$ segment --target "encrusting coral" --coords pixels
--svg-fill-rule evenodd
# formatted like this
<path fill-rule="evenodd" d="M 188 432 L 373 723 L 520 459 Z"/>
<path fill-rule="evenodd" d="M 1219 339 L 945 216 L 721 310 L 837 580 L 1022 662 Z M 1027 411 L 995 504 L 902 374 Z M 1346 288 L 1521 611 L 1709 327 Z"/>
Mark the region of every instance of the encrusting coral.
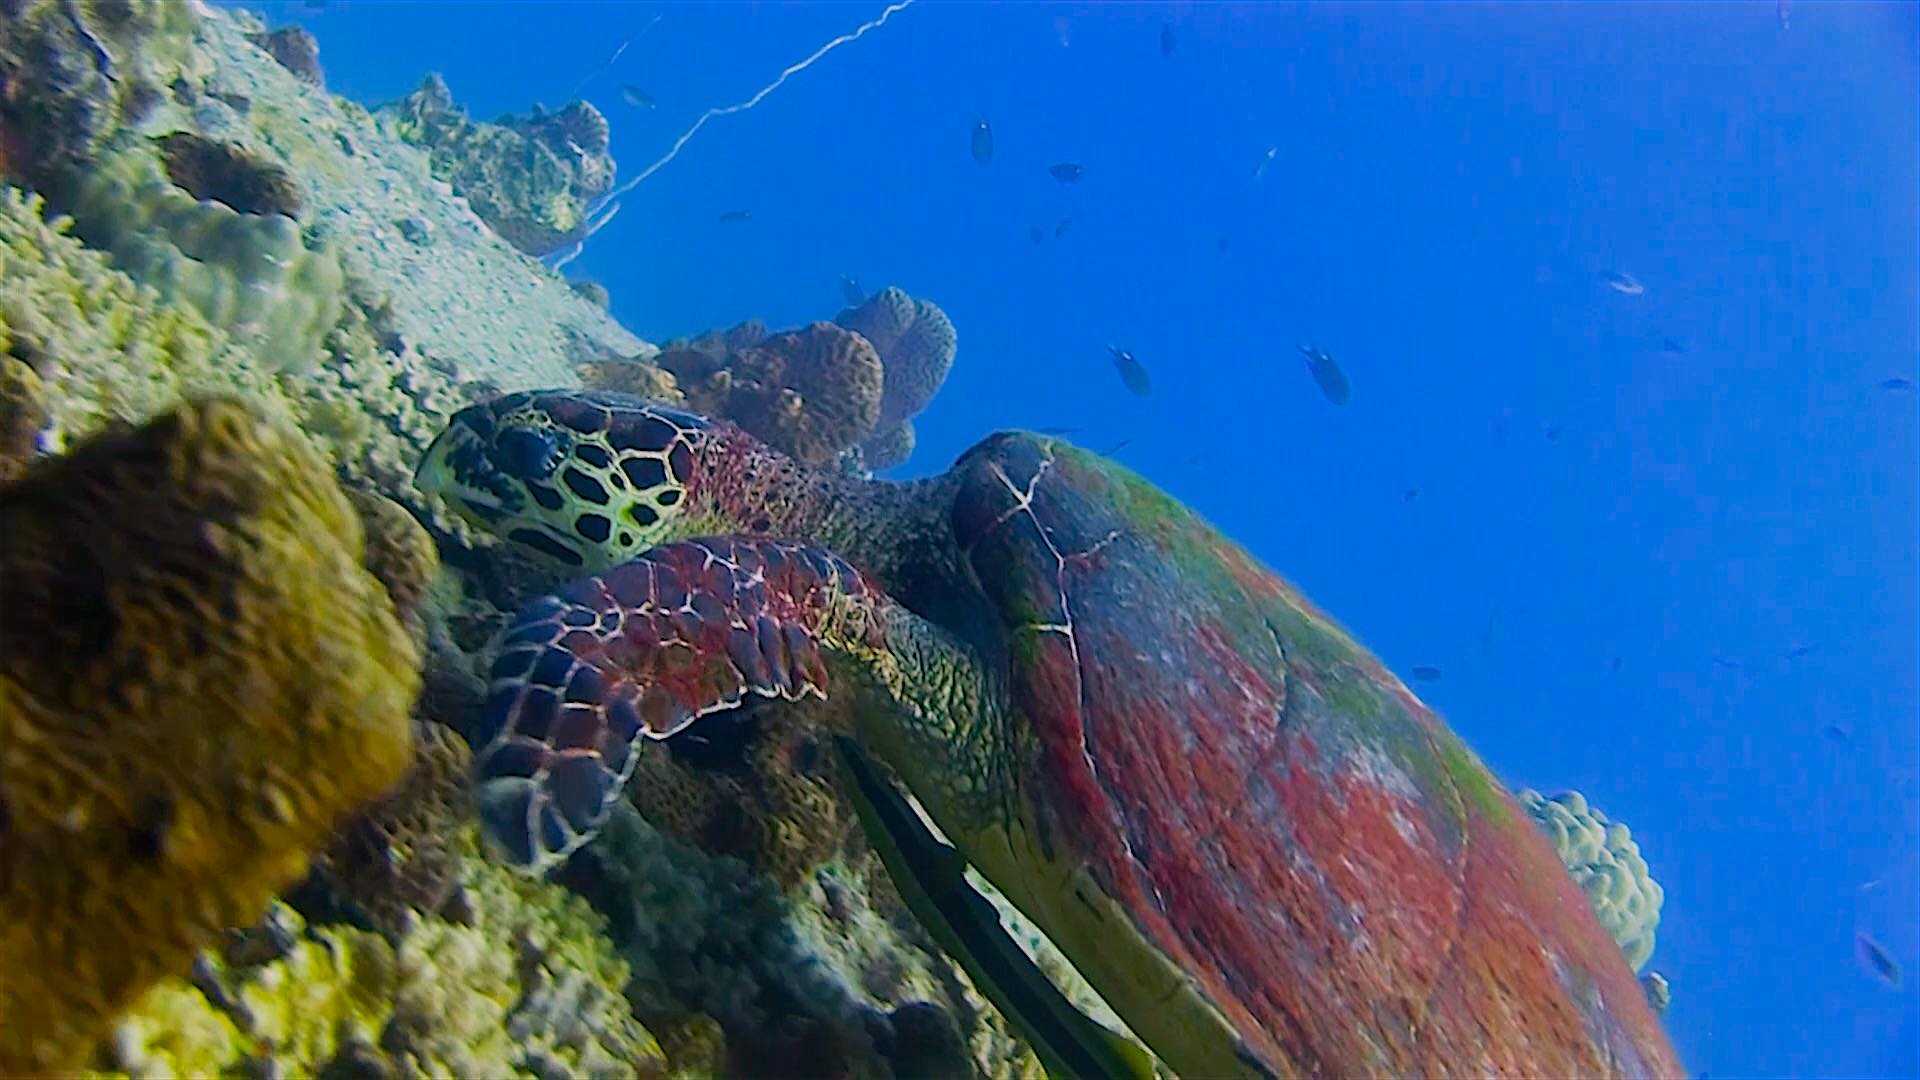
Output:
<path fill-rule="evenodd" d="M 271 896 L 301 876 L 311 855 L 347 816 L 397 780 L 410 755 L 409 709 L 418 686 L 418 657 L 380 584 L 362 568 L 362 527 L 321 456 L 270 407 L 216 400 L 181 407 L 138 429 L 109 431 L 63 457 L 42 461 L 0 491 L 0 910 L 0 1073 L 50 1071 L 72 1066 L 117 1012 L 159 977 L 185 972 L 195 951 L 225 927 L 256 920 Z"/>

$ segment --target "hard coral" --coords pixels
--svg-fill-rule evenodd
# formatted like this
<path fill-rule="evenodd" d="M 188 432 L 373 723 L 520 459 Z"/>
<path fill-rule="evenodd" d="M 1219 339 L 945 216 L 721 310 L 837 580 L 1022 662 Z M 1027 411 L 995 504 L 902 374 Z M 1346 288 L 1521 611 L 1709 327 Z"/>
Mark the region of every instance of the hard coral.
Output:
<path fill-rule="evenodd" d="M 42 187 L 63 173 L 88 163 L 102 142 L 118 129 L 138 121 L 169 85 L 191 86 L 207 73 L 192 48 L 192 32 L 198 20 L 191 5 L 169 0 L 11 0 L 0 15 L 0 132 L 5 134 L 6 177 Z"/>
<path fill-rule="evenodd" d="M 304 870 L 309 856 L 346 817 L 395 782 L 409 758 L 408 709 L 418 685 L 418 660 L 379 584 L 363 570 L 361 528 L 323 460 L 289 426 L 252 406 L 216 401 L 183 407 L 137 430 L 111 432 L 0 490 L 0 847 L 0 1016 L 0 1072 L 56 1070 L 72 1065 L 116 1013 L 159 977 L 186 971 L 194 951 L 223 927 L 247 923 Z"/>
<path fill-rule="evenodd" d="M 319 62 L 319 43 L 305 27 L 293 25 L 266 32 L 249 35 L 249 40 L 268 54 L 300 80 L 316 87 L 324 86 L 324 73 Z"/>
<path fill-rule="evenodd" d="M 310 244 L 295 221 L 282 213 L 246 213 L 218 202 L 200 200 L 170 180 L 156 146 L 134 144 L 102 158 L 80 173 L 64 191 L 63 204 L 75 220 L 74 232 L 87 243 L 111 253 L 116 264 L 135 279 L 153 286 L 169 301 L 187 304 L 281 370 L 303 371 L 318 363 L 324 338 L 339 320 L 347 281 L 336 256 L 325 244 Z"/>
<path fill-rule="evenodd" d="M 1620 945 L 1634 971 L 1643 970 L 1653 950 L 1664 895 L 1625 824 L 1610 821 L 1578 792 L 1570 791 L 1548 798 L 1530 789 L 1519 792 L 1517 797 L 1537 826 L 1547 835 L 1564 864 L 1586 894 L 1602 924 Z"/>
<path fill-rule="evenodd" d="M 521 879 L 475 856 L 470 829 L 451 837 L 462 852 L 457 866 L 472 907 L 463 923 L 431 915 L 409 917 L 390 938 L 347 926 L 310 924 L 285 904 L 273 907 L 265 934 L 250 934 L 201 955 L 194 984 L 173 978 L 160 984 L 121 1019 L 98 1057 L 102 1067 L 139 1074 L 562 1077 L 658 1076 L 665 1071 L 664 1054 L 621 996 L 629 972 L 604 937 L 604 925 L 583 902 L 551 884 Z"/>
<path fill-rule="evenodd" d="M 706 415 L 732 420 L 760 439 L 806 463 L 825 464 L 872 434 L 879 416 L 884 374 L 879 356 L 863 337 L 826 322 L 768 337 L 762 324 L 748 321 L 727 331 L 711 331 L 696 338 L 668 343 L 653 361 L 671 374 L 688 407 Z M 600 385 L 588 372 L 590 385 Z"/>
<path fill-rule="evenodd" d="M 530 255 L 544 255 L 561 249 L 585 233 L 589 207 L 612 187 L 616 167 L 608 152 L 609 131 L 606 119 L 590 104 L 575 101 L 553 115 L 536 107 L 527 117 L 504 117 L 494 122 L 475 122 L 456 106 L 443 79 L 431 74 L 414 94 L 379 111 L 383 121 L 398 137 L 426 148 L 434 176 L 449 183 L 501 237 Z"/>
<path fill-rule="evenodd" d="M 882 361 L 863 337 L 822 321 L 801 330 L 779 334 L 734 353 L 731 364 L 731 391 L 724 415 L 764 441 L 806 464 L 820 466 L 873 433 L 881 409 Z"/>
<path fill-rule="evenodd" d="M 197 200 L 218 202 L 239 213 L 255 215 L 277 214 L 297 218 L 302 208 L 302 197 L 291 175 L 278 165 L 261 159 L 232 144 L 214 141 L 180 130 L 157 139 L 168 178 Z"/>
<path fill-rule="evenodd" d="M 32 367 L 17 358 L 0 354 L 0 483 L 5 483 L 24 471 L 36 452 L 39 434 L 50 422 L 44 384 Z"/>
<path fill-rule="evenodd" d="M 833 321 L 866 337 L 877 351 L 886 372 L 884 391 L 877 425 L 882 432 L 917 415 L 931 401 L 949 373 L 957 348 L 956 330 L 944 312 L 930 301 L 914 298 L 894 286 L 879 291 L 859 305 L 842 310 Z"/>

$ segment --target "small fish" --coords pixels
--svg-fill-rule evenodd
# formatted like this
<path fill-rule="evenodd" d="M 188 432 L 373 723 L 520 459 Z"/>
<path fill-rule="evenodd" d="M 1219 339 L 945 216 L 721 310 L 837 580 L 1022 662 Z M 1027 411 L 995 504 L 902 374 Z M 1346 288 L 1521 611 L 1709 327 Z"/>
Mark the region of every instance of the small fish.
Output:
<path fill-rule="evenodd" d="M 717 224 L 743 223 L 751 219 L 751 212 L 747 210 L 733 210 L 722 213 L 717 219 Z"/>
<path fill-rule="evenodd" d="M 632 84 L 623 84 L 620 89 L 621 98 L 630 106 L 642 109 L 651 110 L 655 108 L 657 103 L 654 97 Z"/>
<path fill-rule="evenodd" d="M 1148 374 L 1143 365 L 1129 352 L 1110 344 L 1108 347 L 1117 371 L 1124 385 L 1134 394 L 1144 396 L 1150 394 L 1151 386 Z"/>
<path fill-rule="evenodd" d="M 1171 55 L 1175 47 L 1175 36 L 1173 27 L 1171 23 L 1163 23 L 1160 34 L 1160 52 L 1163 58 Z"/>
<path fill-rule="evenodd" d="M 1684 344 L 1676 339 L 1670 337 L 1662 339 L 1662 347 L 1663 351 L 1669 354 L 1680 354 L 1686 351 Z"/>
<path fill-rule="evenodd" d="M 1415 680 L 1423 682 L 1432 682 L 1442 680 L 1443 672 L 1439 667 L 1427 665 L 1415 665 L 1410 670 Z"/>
<path fill-rule="evenodd" d="M 1032 241 L 1036 245 L 1042 243 L 1045 238 L 1045 233 L 1038 225 L 1030 227 L 1029 234 Z"/>
<path fill-rule="evenodd" d="M 1723 668 L 1731 670 L 1740 670 L 1744 667 L 1739 661 L 1715 654 L 1711 658 L 1713 663 Z"/>
<path fill-rule="evenodd" d="M 1102 456 L 1106 456 L 1111 457 L 1131 445 L 1134 440 L 1130 437 L 1121 440 L 1110 447 L 1100 452 Z"/>
<path fill-rule="evenodd" d="M 1785 656 L 1790 659 L 1798 659 L 1806 656 L 1813 651 L 1813 646 L 1809 644 L 1802 644 L 1793 647 L 1786 651 Z"/>
<path fill-rule="evenodd" d="M 1073 219 L 1069 216 L 1061 220 L 1056 226 L 1053 233 L 1054 239 L 1059 240 L 1067 233 Z"/>
<path fill-rule="evenodd" d="M 1609 666 L 1609 672 L 1617 672 L 1621 669 L 1623 662 L 1622 658 L 1618 656 L 1613 656 L 1610 661 Z"/>
<path fill-rule="evenodd" d="M 1549 442 L 1557 442 L 1563 430 L 1560 425 L 1553 423 L 1547 423 L 1543 429 L 1544 438 Z"/>
<path fill-rule="evenodd" d="M 1402 496 L 1403 502 L 1411 502 L 1420 496 L 1420 489 L 1411 487 L 1404 490 Z"/>
<path fill-rule="evenodd" d="M 1350 399 L 1350 385 L 1346 377 L 1330 355 L 1310 344 L 1300 344 L 1297 349 L 1305 356 L 1309 371 L 1328 401 L 1336 405 L 1345 405 Z"/>
<path fill-rule="evenodd" d="M 849 306 L 857 306 L 863 303 L 865 299 L 865 294 L 857 281 L 843 273 L 840 278 L 844 299 Z"/>
<path fill-rule="evenodd" d="M 1055 164 L 1049 167 L 1049 174 L 1057 181 L 1063 183 L 1075 183 L 1080 179 L 1084 171 L 1081 165 L 1069 162 Z"/>
<path fill-rule="evenodd" d="M 1900 966 L 1882 946 L 1863 932 L 1855 934 L 1859 957 L 1873 975 L 1890 988 L 1898 989 L 1903 981 Z"/>
<path fill-rule="evenodd" d="M 1851 741 L 1852 730 L 1844 725 L 1837 723 L 1829 723 L 1822 728 L 1822 734 L 1831 741 L 1838 743 L 1847 743 Z"/>
<path fill-rule="evenodd" d="M 976 124 L 972 132 L 970 146 L 971 155 L 976 162 L 983 165 L 989 163 L 993 155 L 994 147 L 993 133 L 988 121 L 982 117 Z"/>
<path fill-rule="evenodd" d="M 1230 246 L 1230 239 L 1225 236 L 1220 236 L 1216 243 L 1216 250 L 1223 253 L 1229 250 Z"/>
<path fill-rule="evenodd" d="M 1264 154 L 1253 175 L 1255 181 L 1261 180 L 1277 156 L 1278 149 L 1277 145 L 1268 149 Z"/>
<path fill-rule="evenodd" d="M 1901 392 L 1910 391 L 1915 388 L 1915 384 L 1912 380 L 1902 376 L 1894 376 L 1884 380 L 1879 384 L 1881 389 L 1891 392 Z"/>
<path fill-rule="evenodd" d="M 1630 274 L 1616 271 L 1608 274 L 1605 280 L 1607 285 L 1615 291 L 1624 295 L 1635 296 L 1643 294 L 1645 290 L 1643 285 Z"/>

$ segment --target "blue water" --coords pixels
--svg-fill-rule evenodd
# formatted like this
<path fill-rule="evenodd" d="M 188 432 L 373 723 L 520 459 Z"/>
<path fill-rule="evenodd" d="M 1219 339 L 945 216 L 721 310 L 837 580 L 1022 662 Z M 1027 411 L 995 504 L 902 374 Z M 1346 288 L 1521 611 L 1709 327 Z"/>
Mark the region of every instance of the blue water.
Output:
<path fill-rule="evenodd" d="M 1668 895 L 1653 966 L 1675 989 L 1668 1023 L 1688 1068 L 1714 1076 L 1920 1073 L 1915 982 L 1883 986 L 1855 958 L 1856 932 L 1880 941 L 1911 975 L 1920 967 L 1917 760 L 1916 403 L 1880 382 L 1916 373 L 1920 244 L 1916 205 L 1916 6 L 1796 3 L 1783 30 L 1773 0 L 1737 4 L 1532 6 L 915 6 L 796 76 L 752 111 L 714 121 L 625 203 L 567 272 L 604 282 L 620 320 L 655 341 L 757 316 L 778 327 L 832 316 L 845 272 L 871 289 L 894 283 L 943 305 L 961 331 L 957 369 L 919 425 L 921 448 L 904 474 L 934 472 L 992 428 L 1071 426 L 1194 506 L 1298 584 L 1402 673 L 1419 663 L 1445 671 L 1420 689 L 1513 785 L 1578 789 L 1633 829 Z M 435 68 L 477 117 L 559 103 L 623 41 L 663 17 L 584 92 L 610 115 L 623 174 L 653 163 L 705 108 L 743 101 L 785 67 L 879 12 L 879 5 L 406 5 L 354 1 L 270 8 L 315 30 L 332 89 L 370 104 L 399 97 Z M 1335 356 L 1355 387 L 1345 408 L 1322 399 L 1294 346 L 1309 337 Z M 1109 342 L 1132 351 L 1153 375 L 1151 397 L 1128 394 L 1106 355 Z M 997 154 L 983 167 L 967 151 L 978 118 L 993 124 Z M 623 82 L 659 98 L 652 113 L 622 103 Z M 1073 186 L 1047 175 L 1062 160 L 1085 167 Z M 1615 271 L 1645 284 L 1633 297 L 1605 285 Z"/>

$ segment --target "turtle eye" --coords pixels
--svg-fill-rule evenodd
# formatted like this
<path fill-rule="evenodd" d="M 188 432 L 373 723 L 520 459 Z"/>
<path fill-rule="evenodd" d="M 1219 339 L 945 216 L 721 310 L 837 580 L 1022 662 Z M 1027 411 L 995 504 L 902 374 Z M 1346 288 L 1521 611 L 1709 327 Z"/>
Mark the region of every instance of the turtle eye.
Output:
<path fill-rule="evenodd" d="M 563 437 L 558 432 L 513 428 L 502 432 L 496 437 L 489 456 L 497 469 L 508 475 L 523 480 L 542 479 L 552 475 L 562 463 L 566 448 L 563 444 Z"/>

